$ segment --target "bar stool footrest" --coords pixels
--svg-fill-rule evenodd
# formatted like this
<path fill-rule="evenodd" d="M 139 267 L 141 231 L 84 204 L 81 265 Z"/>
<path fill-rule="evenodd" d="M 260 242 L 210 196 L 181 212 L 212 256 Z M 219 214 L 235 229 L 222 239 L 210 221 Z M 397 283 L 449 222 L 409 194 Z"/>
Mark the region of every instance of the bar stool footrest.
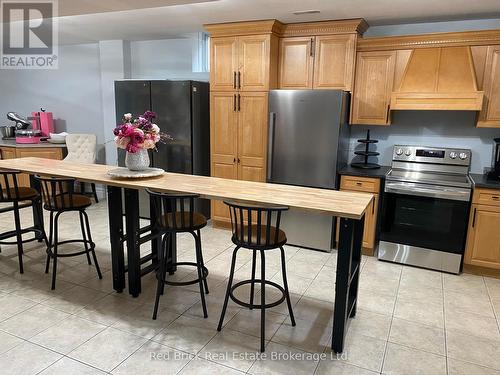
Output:
<path fill-rule="evenodd" d="M 252 280 L 245 280 L 237 283 L 232 286 L 229 294 L 231 299 L 237 304 L 244 307 L 251 309 L 262 309 L 262 304 L 250 304 L 242 301 L 234 296 L 234 291 L 238 288 L 244 285 L 251 284 L 253 281 L 256 285 L 260 285 L 262 281 L 259 279 Z M 271 281 L 266 280 L 264 281 L 265 285 L 271 286 L 280 291 L 282 295 L 281 298 L 274 302 L 270 303 L 264 304 L 264 308 L 266 309 L 275 307 L 279 305 L 285 301 L 285 291 L 283 287 L 276 283 Z"/>
<path fill-rule="evenodd" d="M 199 278 L 196 279 L 188 281 L 180 281 L 178 282 L 165 280 L 165 285 L 178 286 L 185 286 L 197 284 L 201 281 L 200 280 Z M 179 262 L 175 263 L 170 263 L 169 265 L 170 267 L 185 266 L 189 266 L 197 268 L 199 267 L 197 263 L 191 262 Z M 204 265 L 202 268 L 202 280 L 206 279 L 209 273 L 207 268 Z M 157 278 L 159 277 L 159 273 L 157 273 Z"/>
<path fill-rule="evenodd" d="M 95 247 L 95 243 L 87 240 L 66 240 L 57 243 L 58 247 L 62 245 L 73 243 L 77 243 L 86 244 L 89 246 L 88 250 L 83 250 L 78 252 L 70 253 L 59 253 L 58 251 L 57 257 L 72 257 L 86 254 L 87 252 L 91 252 Z M 53 254 L 52 250 L 54 247 L 54 245 L 50 245 L 47 249 L 47 254 L 49 254 L 53 258 Z"/>
<path fill-rule="evenodd" d="M 32 228 L 28 228 L 21 230 L 21 234 L 25 234 L 27 233 L 34 232 L 35 236 L 34 238 L 27 239 L 22 241 L 22 244 L 40 240 L 42 239 L 35 237 L 38 235 L 43 235 L 43 234 L 42 230 L 36 228 L 30 227 Z M 13 237 L 17 235 L 17 233 L 15 230 L 13 231 L 6 232 L 0 235 L 0 245 L 16 245 L 19 243 L 16 241 L 3 241 L 6 239 Z"/>

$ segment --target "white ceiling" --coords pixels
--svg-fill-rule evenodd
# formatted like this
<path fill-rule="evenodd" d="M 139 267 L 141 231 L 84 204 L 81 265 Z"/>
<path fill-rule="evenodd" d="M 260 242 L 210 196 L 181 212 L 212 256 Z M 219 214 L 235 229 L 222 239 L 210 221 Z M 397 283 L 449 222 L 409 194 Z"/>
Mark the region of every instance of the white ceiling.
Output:
<path fill-rule="evenodd" d="M 399 24 L 409 22 L 426 22 L 448 20 L 500 17 L 500 0 L 482 0 L 478 1 L 464 0 L 190 0 L 59 0 L 60 8 L 60 44 L 69 44 L 117 39 L 132 40 L 143 40 L 176 37 L 183 34 L 203 30 L 202 24 L 211 23 L 261 19 L 277 19 L 283 22 L 299 22 L 363 17 L 370 25 L 391 24 Z M 303 10 L 320 10 L 322 13 L 296 16 L 293 12 Z"/>

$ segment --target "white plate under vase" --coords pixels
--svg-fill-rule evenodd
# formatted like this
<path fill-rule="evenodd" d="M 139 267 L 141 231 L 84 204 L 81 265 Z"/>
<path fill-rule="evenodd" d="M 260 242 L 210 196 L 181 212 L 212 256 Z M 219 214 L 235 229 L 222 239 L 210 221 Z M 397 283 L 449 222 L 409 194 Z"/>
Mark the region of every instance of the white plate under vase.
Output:
<path fill-rule="evenodd" d="M 108 171 L 107 174 L 113 178 L 128 179 L 133 179 L 148 178 L 160 176 L 166 172 L 162 169 L 158 168 L 147 168 L 141 171 L 132 171 L 127 168 L 120 168 L 113 169 Z"/>

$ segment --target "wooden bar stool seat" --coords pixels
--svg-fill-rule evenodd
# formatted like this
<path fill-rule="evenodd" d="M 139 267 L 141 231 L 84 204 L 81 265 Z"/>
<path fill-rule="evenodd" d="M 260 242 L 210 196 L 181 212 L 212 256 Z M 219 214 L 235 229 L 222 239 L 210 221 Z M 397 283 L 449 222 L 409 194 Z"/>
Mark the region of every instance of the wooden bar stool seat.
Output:
<path fill-rule="evenodd" d="M 72 211 L 84 209 L 90 207 L 92 203 L 90 198 L 86 196 L 77 194 L 59 194 L 52 198 L 49 204 L 45 204 L 44 208 L 50 211 Z"/>
<path fill-rule="evenodd" d="M 265 310 L 279 305 L 286 300 L 292 325 L 296 326 L 289 293 L 286 273 L 284 245 L 288 242 L 285 232 L 280 229 L 281 214 L 289 207 L 266 207 L 247 204 L 245 205 L 229 202 L 223 202 L 229 206 L 232 231 L 232 241 L 236 246 L 233 252 L 232 260 L 228 283 L 223 307 L 217 330 L 221 331 L 229 298 L 237 304 L 250 309 L 261 309 L 261 352 L 265 352 Z M 233 284 L 237 252 L 242 248 L 253 250 L 252 265 L 252 273 L 250 279 Z M 265 253 L 274 249 L 280 249 L 283 281 L 283 286 L 265 278 Z M 250 295 L 249 302 L 243 301 L 234 295 L 237 288 L 250 284 Z M 272 287 L 281 292 L 281 296 L 278 300 L 271 302 L 266 302 L 266 286 Z M 261 254 L 261 279 L 256 279 L 256 264 L 257 250 Z M 255 283 L 260 284 L 261 300 L 259 304 L 254 303 Z"/>
<path fill-rule="evenodd" d="M 17 189 L 13 188 L 7 189 L 3 189 L 1 192 L 2 197 L 1 200 L 19 201 L 30 200 L 35 198 L 39 198 L 39 194 L 38 191 L 30 187 L 18 187 Z"/>
<path fill-rule="evenodd" d="M 168 213 L 162 217 L 162 226 L 165 228 L 172 228 L 176 226 L 176 231 L 178 232 L 201 229 L 207 225 L 207 220 L 204 215 L 193 211 L 193 220 L 191 223 L 189 217 L 190 213 L 184 213 L 176 212 L 174 213 Z"/>
<path fill-rule="evenodd" d="M 163 237 L 161 247 L 158 254 L 157 287 L 156 297 L 153 315 L 153 319 L 157 318 L 160 296 L 164 294 L 164 285 L 179 286 L 183 286 L 199 284 L 202 305 L 204 317 L 208 317 L 205 299 L 205 294 L 209 293 L 207 280 L 208 270 L 205 266 L 202 253 L 201 234 L 201 229 L 207 225 L 207 220 L 204 215 L 194 211 L 194 206 L 195 200 L 200 196 L 192 194 L 158 193 L 147 189 L 152 201 L 152 207 L 155 211 L 156 223 L 153 223 L 155 231 L 158 235 Z M 169 250 L 171 249 L 171 242 L 177 233 L 190 233 L 193 237 L 195 241 L 195 248 L 196 262 L 173 262 L 173 257 Z M 196 268 L 197 272 L 197 278 L 187 281 L 173 281 L 167 280 L 167 268 L 176 266 L 187 266 Z"/>

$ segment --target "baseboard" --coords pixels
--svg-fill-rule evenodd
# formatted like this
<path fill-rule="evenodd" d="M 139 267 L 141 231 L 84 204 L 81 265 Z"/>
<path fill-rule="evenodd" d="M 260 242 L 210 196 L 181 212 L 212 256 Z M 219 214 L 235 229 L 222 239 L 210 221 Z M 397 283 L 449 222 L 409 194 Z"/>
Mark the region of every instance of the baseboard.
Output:
<path fill-rule="evenodd" d="M 225 229 L 230 230 L 231 228 L 231 223 L 229 222 L 213 220 L 211 220 L 212 227 L 214 228 L 221 229 Z"/>
<path fill-rule="evenodd" d="M 482 276 L 484 276 L 496 278 L 500 278 L 500 269 L 489 268 L 485 267 L 470 265 L 464 264 L 463 267 L 463 272 L 466 273 Z"/>

